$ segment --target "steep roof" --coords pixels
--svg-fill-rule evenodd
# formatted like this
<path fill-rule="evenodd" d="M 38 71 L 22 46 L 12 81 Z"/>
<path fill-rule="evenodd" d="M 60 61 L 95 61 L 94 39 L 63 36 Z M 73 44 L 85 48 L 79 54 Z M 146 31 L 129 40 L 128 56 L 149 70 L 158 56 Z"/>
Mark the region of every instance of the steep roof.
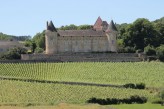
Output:
<path fill-rule="evenodd" d="M 103 22 L 101 18 L 99 17 L 101 16 L 99 16 L 94 25 L 93 28 L 97 30 L 101 30 L 101 27 Z"/>
<path fill-rule="evenodd" d="M 47 22 L 47 30 L 49 30 L 53 32 L 53 31 L 57 31 L 52 21 L 48 22 L 50 23 Z"/>
<path fill-rule="evenodd" d="M 89 30 L 59 30 L 58 32 L 60 36 L 106 36 L 105 32 L 103 31 Z"/>
<path fill-rule="evenodd" d="M 108 26 L 108 25 L 107 21 L 103 21 L 101 25 L 104 26 Z"/>
<path fill-rule="evenodd" d="M 112 19 L 110 23 L 108 26 L 107 31 L 112 31 L 110 30 L 114 31 L 117 31 L 117 29 Z"/>

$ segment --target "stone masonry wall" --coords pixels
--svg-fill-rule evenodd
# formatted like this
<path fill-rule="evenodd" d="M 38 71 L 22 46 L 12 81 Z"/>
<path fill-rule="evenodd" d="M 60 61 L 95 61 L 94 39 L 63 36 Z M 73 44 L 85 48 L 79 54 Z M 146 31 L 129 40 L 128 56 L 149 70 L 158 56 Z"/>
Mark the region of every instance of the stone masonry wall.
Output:
<path fill-rule="evenodd" d="M 69 53 L 67 54 L 56 54 L 52 55 L 40 54 L 26 54 L 22 55 L 22 60 L 34 60 L 47 61 L 64 62 L 134 62 L 143 61 L 137 56 L 139 55 L 135 54 L 131 53 L 132 54 L 126 53 L 119 53 L 121 54 L 117 53 Z"/>

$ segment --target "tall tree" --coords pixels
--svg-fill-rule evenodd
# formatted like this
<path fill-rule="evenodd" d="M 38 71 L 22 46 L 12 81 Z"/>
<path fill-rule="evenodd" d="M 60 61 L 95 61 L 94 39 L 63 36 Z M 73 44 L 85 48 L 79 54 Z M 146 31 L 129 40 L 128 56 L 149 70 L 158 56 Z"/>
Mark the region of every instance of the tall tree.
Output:
<path fill-rule="evenodd" d="M 134 23 L 129 25 L 126 29 L 124 35 L 123 33 L 123 38 L 125 46 L 129 46 L 134 47 L 137 51 L 137 49 L 141 49 L 144 50 L 144 47 L 148 46 L 149 44 L 155 46 L 157 46 L 155 42 L 156 42 L 156 32 L 153 26 L 153 25 L 148 19 L 140 18 L 141 19 L 137 19 Z"/>

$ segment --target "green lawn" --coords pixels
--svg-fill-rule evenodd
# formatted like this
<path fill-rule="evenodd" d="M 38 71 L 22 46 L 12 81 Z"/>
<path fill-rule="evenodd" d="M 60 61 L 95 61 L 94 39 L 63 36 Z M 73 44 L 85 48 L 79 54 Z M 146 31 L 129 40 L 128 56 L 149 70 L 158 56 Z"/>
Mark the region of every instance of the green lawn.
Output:
<path fill-rule="evenodd" d="M 146 86 L 155 87 L 163 87 L 164 85 L 164 63 L 156 62 L 138 62 L 134 63 L 130 62 L 122 63 L 123 62 L 118 63 L 104 62 L 82 62 L 78 63 L 74 62 L 75 63 L 41 63 L 21 64 L 0 64 L 0 76 L 6 76 L 20 78 L 24 78 L 40 80 L 62 81 L 81 82 L 97 83 L 106 84 L 119 84 L 134 83 L 138 83 L 142 82 L 146 84 Z"/>

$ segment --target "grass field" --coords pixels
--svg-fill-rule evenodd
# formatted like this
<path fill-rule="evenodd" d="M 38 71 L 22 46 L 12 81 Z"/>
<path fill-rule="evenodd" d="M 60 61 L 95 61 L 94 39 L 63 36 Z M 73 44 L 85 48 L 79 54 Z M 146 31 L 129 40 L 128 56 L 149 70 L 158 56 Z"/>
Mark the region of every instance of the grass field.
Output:
<path fill-rule="evenodd" d="M 107 84 L 120 84 L 120 85 L 128 83 L 138 83 L 142 82 L 146 84 L 146 86 L 153 87 L 163 87 L 164 85 L 164 63 L 156 62 L 144 62 L 130 63 L 132 62 L 124 63 L 96 62 L 97 63 L 89 62 L 83 62 L 81 63 L 41 63 L 21 64 L 0 64 L 0 76 L 7 76 L 11 77 L 41 80 L 61 81 L 82 82 L 96 83 Z"/>

